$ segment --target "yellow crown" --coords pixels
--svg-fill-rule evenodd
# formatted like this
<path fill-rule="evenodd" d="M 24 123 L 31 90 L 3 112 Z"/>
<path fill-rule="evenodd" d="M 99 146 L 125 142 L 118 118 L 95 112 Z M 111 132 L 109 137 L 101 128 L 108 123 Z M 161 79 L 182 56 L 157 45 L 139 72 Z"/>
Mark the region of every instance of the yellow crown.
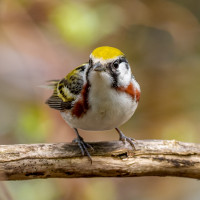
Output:
<path fill-rule="evenodd" d="M 94 50 L 91 55 L 95 58 L 100 59 L 108 60 L 109 59 L 113 59 L 119 56 L 123 56 L 124 54 L 118 49 L 113 47 L 105 46 L 101 46 L 103 47 L 99 47 Z"/>

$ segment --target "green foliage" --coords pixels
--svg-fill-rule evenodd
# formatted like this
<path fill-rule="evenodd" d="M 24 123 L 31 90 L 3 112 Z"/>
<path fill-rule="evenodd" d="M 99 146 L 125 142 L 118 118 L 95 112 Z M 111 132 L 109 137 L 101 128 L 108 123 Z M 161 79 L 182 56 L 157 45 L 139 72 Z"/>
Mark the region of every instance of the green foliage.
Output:
<path fill-rule="evenodd" d="M 35 180 L 31 180 L 33 181 L 21 181 L 16 184 L 16 182 L 9 182 L 8 185 L 12 190 L 12 196 L 17 200 L 52 200 L 59 199 L 58 194 L 56 191 L 55 184 L 53 181 L 49 180 L 48 181 L 44 180 L 39 180 L 41 181 Z"/>
<path fill-rule="evenodd" d="M 49 130 L 50 130 L 51 126 L 49 121 L 47 120 L 48 118 L 45 111 L 40 107 L 36 105 L 31 105 L 29 104 L 23 108 L 19 115 L 18 120 L 16 131 L 17 137 L 18 135 L 18 140 L 22 142 L 44 142 Z"/>
<path fill-rule="evenodd" d="M 92 45 L 93 44 L 102 38 L 106 35 L 111 33 L 115 31 L 119 26 L 122 23 L 123 19 L 121 11 L 119 8 L 109 4 L 104 4 L 97 7 L 92 7 L 86 4 L 80 2 L 78 3 L 71 1 L 72 2 L 63 3 L 55 8 L 51 14 L 50 19 L 57 28 L 59 32 L 67 42 L 79 47 Z"/>

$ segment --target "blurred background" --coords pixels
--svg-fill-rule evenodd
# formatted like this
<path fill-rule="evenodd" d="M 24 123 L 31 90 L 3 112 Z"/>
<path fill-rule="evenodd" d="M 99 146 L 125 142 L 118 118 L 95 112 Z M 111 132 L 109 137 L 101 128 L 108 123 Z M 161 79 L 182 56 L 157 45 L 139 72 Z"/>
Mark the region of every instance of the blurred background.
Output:
<path fill-rule="evenodd" d="M 53 142 L 69 142 L 76 136 L 63 120 L 58 112 L 49 108 L 44 102 L 51 94 L 51 92 L 37 86 L 44 84 L 46 80 L 62 78 L 75 67 L 88 60 L 90 54 L 95 47 L 106 45 L 116 47 L 126 54 L 135 76 L 141 86 L 142 94 L 138 109 L 132 119 L 121 127 L 122 131 L 128 136 L 138 139 L 173 139 L 188 142 L 200 142 L 200 22 L 200 0 L 122 0 L 61 0 L 0 0 L 0 144 L 34 143 Z M 6 200 L 10 199 L 17 200 L 76 200 L 80 199 L 87 200 L 113 199 L 160 200 L 174 200 L 178 199 L 187 200 L 200 200 L 200 182 L 190 179 L 166 177 L 143 177 L 141 178 L 108 178 L 76 179 L 55 179 L 9 182 L 0 185 L 0 200 Z M 93 132 L 80 131 L 81 135 L 88 141 L 114 140 L 118 139 L 118 134 L 114 130 L 105 132 Z"/>

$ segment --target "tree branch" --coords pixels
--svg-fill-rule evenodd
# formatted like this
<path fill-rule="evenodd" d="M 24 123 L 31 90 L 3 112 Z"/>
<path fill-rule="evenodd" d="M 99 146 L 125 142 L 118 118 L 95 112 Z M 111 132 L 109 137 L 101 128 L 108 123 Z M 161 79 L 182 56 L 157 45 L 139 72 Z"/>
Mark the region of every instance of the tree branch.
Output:
<path fill-rule="evenodd" d="M 61 178 L 84 177 L 121 177 L 156 176 L 169 176 L 186 177 L 200 179 L 200 144 L 186 143 L 174 141 L 148 140 L 136 140 L 136 147 L 137 151 L 133 152 L 132 148 L 128 143 L 124 144 L 120 141 L 104 142 L 88 143 L 94 148 L 94 152 L 90 151 L 93 160 L 92 165 L 86 156 L 82 157 L 79 147 L 75 144 L 62 143 L 52 144 L 31 144 L 9 145 L 0 145 L 0 180 L 20 180 L 42 178 Z"/>

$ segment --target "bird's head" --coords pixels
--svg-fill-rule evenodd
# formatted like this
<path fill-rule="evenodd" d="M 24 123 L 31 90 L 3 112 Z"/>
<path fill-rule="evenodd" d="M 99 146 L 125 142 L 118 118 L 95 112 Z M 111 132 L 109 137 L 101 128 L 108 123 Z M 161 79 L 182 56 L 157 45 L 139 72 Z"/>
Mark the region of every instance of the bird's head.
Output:
<path fill-rule="evenodd" d="M 131 69 L 126 59 L 124 54 L 118 49 L 113 47 L 105 46 L 104 46 L 96 48 L 90 55 L 89 63 L 88 78 L 90 82 L 95 83 L 99 79 L 112 87 L 118 87 L 125 86 L 129 85 L 132 76 Z"/>

